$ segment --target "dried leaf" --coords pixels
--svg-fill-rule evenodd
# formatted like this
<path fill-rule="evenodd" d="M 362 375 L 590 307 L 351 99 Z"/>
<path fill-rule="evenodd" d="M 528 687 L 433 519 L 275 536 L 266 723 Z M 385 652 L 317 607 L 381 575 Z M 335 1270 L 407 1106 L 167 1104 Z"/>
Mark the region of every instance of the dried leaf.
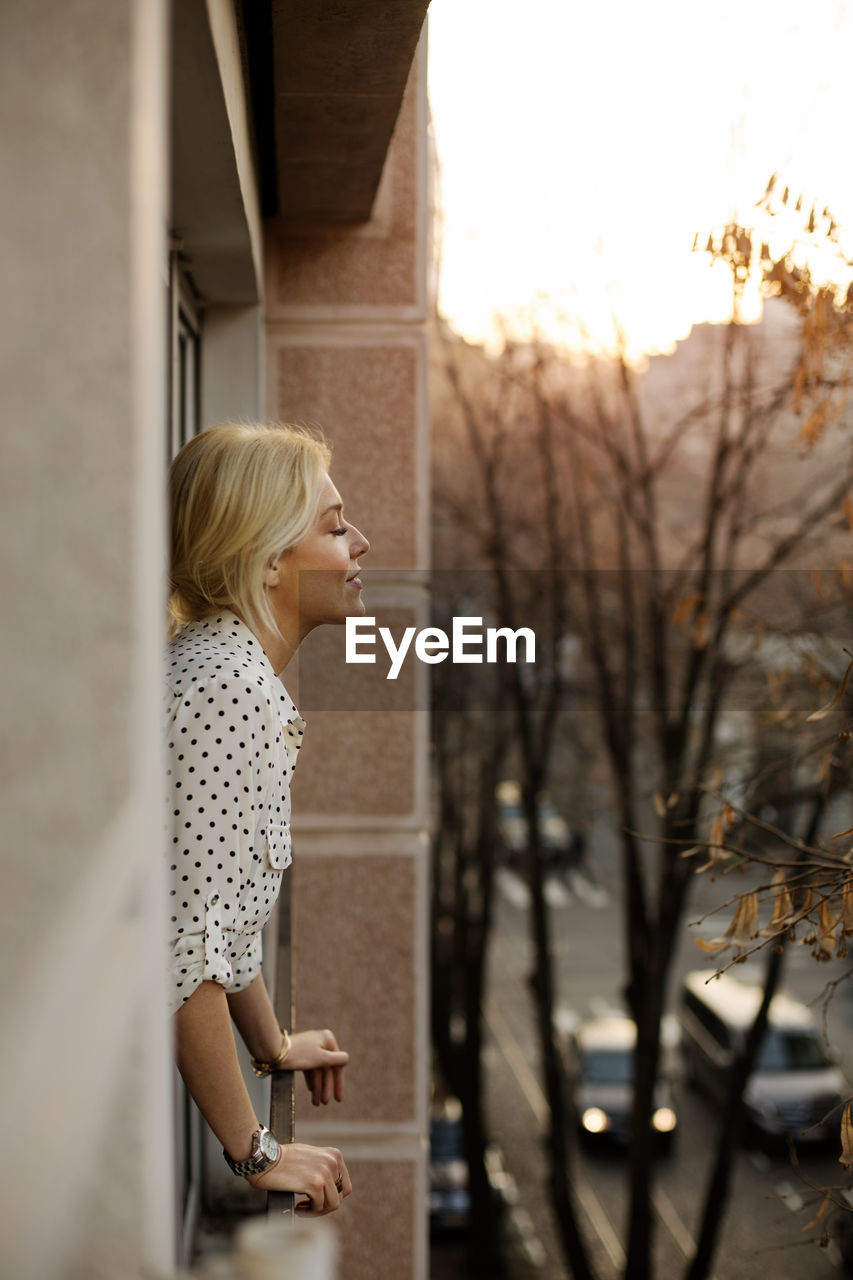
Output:
<path fill-rule="evenodd" d="M 853 669 L 853 659 L 847 667 L 841 682 L 832 699 L 825 706 L 807 716 L 807 722 L 816 722 L 821 721 L 831 714 L 839 704 L 844 696 L 851 672 Z"/>
<path fill-rule="evenodd" d="M 766 930 L 761 931 L 766 936 L 774 936 L 786 927 L 794 917 L 794 908 L 790 893 L 786 884 L 782 883 L 776 888 L 773 912 Z"/>
<path fill-rule="evenodd" d="M 693 592 L 681 597 L 677 603 L 673 613 L 671 621 L 673 626 L 681 626 L 692 617 L 703 598 L 702 593 Z"/>
<path fill-rule="evenodd" d="M 709 841 L 709 846 L 720 846 L 724 843 L 725 823 L 724 811 L 722 808 L 716 816 L 712 825 Z"/>
<path fill-rule="evenodd" d="M 818 911 L 819 921 L 819 926 L 821 933 L 824 937 L 833 932 L 840 916 L 840 911 L 837 913 L 833 911 L 828 899 L 824 897 L 820 902 Z"/>
<path fill-rule="evenodd" d="M 706 847 L 708 854 L 708 861 L 696 869 L 697 874 L 714 869 L 717 865 L 726 861 L 728 857 L 728 851 L 723 847 L 725 839 L 725 832 L 728 812 L 734 813 L 729 804 L 723 803 L 714 820 L 710 831 Z M 720 785 L 718 780 L 715 786 Z"/>
<path fill-rule="evenodd" d="M 667 808 L 665 801 L 660 793 L 654 793 L 653 802 L 656 814 L 661 819 L 666 816 Z"/>
<path fill-rule="evenodd" d="M 834 753 L 831 749 L 829 752 L 825 753 L 821 759 L 818 770 L 818 781 L 821 786 L 827 786 L 831 780 L 834 768 L 837 763 Z"/>
<path fill-rule="evenodd" d="M 853 1164 L 853 1121 L 851 1121 L 851 1105 L 848 1101 L 844 1108 L 841 1121 L 841 1139 L 842 1149 L 838 1160 L 847 1171 Z"/>
<path fill-rule="evenodd" d="M 739 899 L 734 916 L 724 935 L 715 939 L 708 940 L 697 937 L 694 940 L 699 949 L 707 953 L 715 952 L 729 946 L 746 947 L 759 936 L 758 905 L 757 893 L 753 891 Z"/>
<path fill-rule="evenodd" d="M 848 880 L 843 886 L 839 921 L 841 932 L 844 937 L 853 935 L 853 887 Z"/>
<path fill-rule="evenodd" d="M 832 1194 L 831 1190 L 826 1190 L 823 1200 L 817 1213 L 813 1219 L 801 1229 L 804 1232 L 814 1228 L 824 1216 L 830 1203 L 832 1198 Z"/>
<path fill-rule="evenodd" d="M 818 442 L 826 429 L 839 415 L 844 403 L 833 405 L 829 396 L 825 396 L 815 407 L 801 428 L 798 437 L 808 450 Z M 812 354 L 814 361 L 819 366 L 823 366 L 822 351 L 816 347 Z M 815 376 L 820 372 L 820 368 L 816 368 L 811 371 Z"/>
<path fill-rule="evenodd" d="M 745 945 L 756 938 L 759 932 L 758 894 L 754 891 L 740 899 L 732 924 L 732 938 L 736 945 Z"/>
<path fill-rule="evenodd" d="M 707 940 L 697 936 L 694 940 L 695 945 L 701 950 L 706 953 L 713 953 L 722 950 L 731 945 L 731 943 L 726 937 L 722 937 L 712 940 Z"/>

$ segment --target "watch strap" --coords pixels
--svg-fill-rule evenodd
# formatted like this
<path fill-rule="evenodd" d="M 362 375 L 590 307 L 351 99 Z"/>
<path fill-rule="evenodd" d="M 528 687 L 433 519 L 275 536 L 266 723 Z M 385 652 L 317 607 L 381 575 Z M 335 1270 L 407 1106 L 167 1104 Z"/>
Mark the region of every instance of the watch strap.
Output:
<path fill-rule="evenodd" d="M 261 1141 L 263 1136 L 270 1133 L 269 1129 L 262 1125 L 253 1135 L 253 1151 L 250 1157 L 241 1161 L 235 1161 L 223 1147 L 223 1154 L 229 1166 L 236 1175 L 245 1177 L 261 1173 L 274 1164 L 279 1155 L 272 1157 L 265 1154 L 262 1148 Z"/>

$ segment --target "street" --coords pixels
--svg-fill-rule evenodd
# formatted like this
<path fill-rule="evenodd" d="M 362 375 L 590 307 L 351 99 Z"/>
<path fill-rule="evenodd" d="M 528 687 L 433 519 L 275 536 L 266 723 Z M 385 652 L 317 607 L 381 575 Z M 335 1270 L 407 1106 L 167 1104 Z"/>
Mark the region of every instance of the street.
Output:
<path fill-rule="evenodd" d="M 562 1280 L 566 1275 L 548 1201 L 541 1137 L 548 1113 L 539 1078 L 537 1041 L 527 983 L 531 967 L 525 884 L 514 872 L 502 868 L 498 878 L 498 898 L 484 1013 L 487 1030 L 487 1110 L 492 1132 L 517 1187 L 517 1202 L 510 1210 L 509 1234 L 513 1280 Z M 776 1280 L 825 1280 L 842 1275 L 836 1246 L 819 1247 L 824 1220 L 806 1230 L 824 1198 L 812 1188 L 848 1183 L 835 1149 L 801 1153 L 798 1171 L 786 1153 L 740 1147 L 722 1234 L 712 1272 L 716 1280 L 763 1280 L 770 1271 Z M 558 1003 L 584 1014 L 605 1003 L 616 1006 L 624 977 L 620 892 L 614 835 L 597 828 L 591 846 L 596 883 L 583 879 L 552 881 L 549 886 Z M 681 1275 L 693 1249 L 714 1140 L 714 1112 L 705 1100 L 682 1084 L 678 1089 L 679 1129 L 673 1151 L 659 1160 L 653 1196 L 656 1219 L 656 1274 L 663 1279 Z M 625 1160 L 619 1153 L 578 1150 L 571 1176 L 582 1229 L 599 1280 L 619 1276 L 624 1262 Z M 783 986 L 807 1002 L 817 999 L 828 981 L 844 972 L 845 961 L 819 965 L 804 947 L 789 947 Z M 827 1029 L 849 1079 L 853 1078 L 853 1030 L 846 984 L 828 1006 Z M 738 886 L 730 876 L 713 882 L 698 877 L 687 922 L 729 898 Z M 696 929 L 685 928 L 670 994 L 670 1009 L 676 1009 L 677 977 L 688 969 L 710 967 L 692 939 Z M 705 938 L 722 932 L 731 916 L 722 913 L 699 926 Z M 438 1250 L 433 1275 L 443 1274 Z"/>

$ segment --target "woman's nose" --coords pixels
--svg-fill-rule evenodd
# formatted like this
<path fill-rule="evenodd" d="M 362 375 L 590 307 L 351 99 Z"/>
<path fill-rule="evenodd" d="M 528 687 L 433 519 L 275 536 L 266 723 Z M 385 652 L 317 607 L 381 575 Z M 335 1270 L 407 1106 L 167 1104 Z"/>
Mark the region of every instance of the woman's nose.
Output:
<path fill-rule="evenodd" d="M 370 545 L 367 539 L 357 528 L 353 527 L 353 532 L 354 536 L 350 545 L 350 552 L 353 559 L 365 554 L 369 551 Z"/>

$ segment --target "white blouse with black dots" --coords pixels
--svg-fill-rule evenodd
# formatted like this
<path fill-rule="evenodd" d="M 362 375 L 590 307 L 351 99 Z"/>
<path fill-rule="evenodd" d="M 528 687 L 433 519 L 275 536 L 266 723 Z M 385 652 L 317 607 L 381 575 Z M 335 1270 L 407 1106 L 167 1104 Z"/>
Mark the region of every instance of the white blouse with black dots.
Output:
<path fill-rule="evenodd" d="M 215 980 L 232 993 L 247 987 L 261 969 L 261 931 L 269 917 L 279 889 L 282 872 L 291 863 L 290 784 L 305 724 L 252 631 L 230 611 L 184 627 L 169 649 L 168 674 L 167 750 L 171 793 L 171 833 L 169 867 L 170 1010 L 174 1012 L 203 980 Z"/>

